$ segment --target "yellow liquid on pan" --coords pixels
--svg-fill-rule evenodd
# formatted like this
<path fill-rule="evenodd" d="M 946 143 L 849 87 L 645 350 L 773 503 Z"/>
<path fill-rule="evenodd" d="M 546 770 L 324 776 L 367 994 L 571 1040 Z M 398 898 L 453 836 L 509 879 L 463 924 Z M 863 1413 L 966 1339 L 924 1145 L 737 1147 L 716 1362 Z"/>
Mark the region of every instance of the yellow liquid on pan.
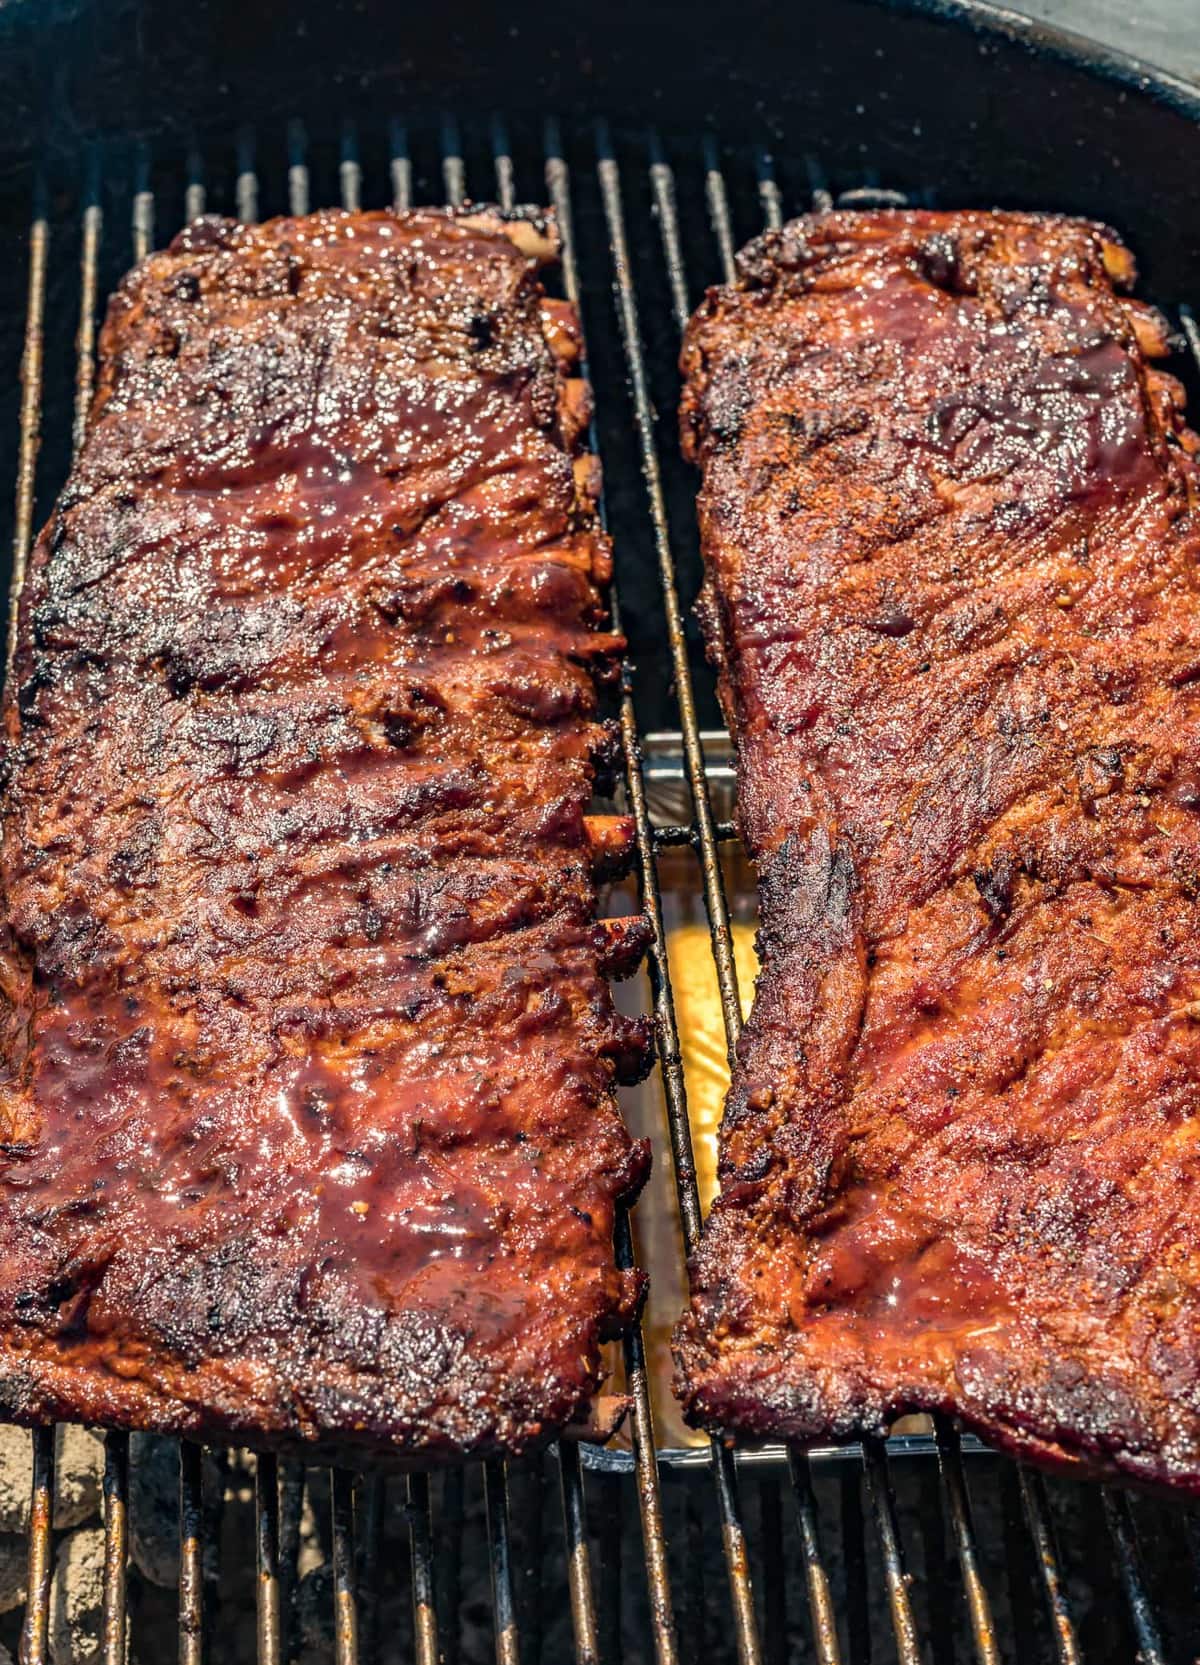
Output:
<path fill-rule="evenodd" d="M 706 1212 L 716 1191 L 718 1129 L 729 1084 L 728 1054 L 716 967 L 707 925 L 687 922 L 667 931 L 667 949 L 675 1002 L 693 1142 L 702 1206 Z M 754 946 L 755 929 L 751 924 L 738 922 L 731 926 L 742 1016 L 749 1011 L 758 964 Z"/>

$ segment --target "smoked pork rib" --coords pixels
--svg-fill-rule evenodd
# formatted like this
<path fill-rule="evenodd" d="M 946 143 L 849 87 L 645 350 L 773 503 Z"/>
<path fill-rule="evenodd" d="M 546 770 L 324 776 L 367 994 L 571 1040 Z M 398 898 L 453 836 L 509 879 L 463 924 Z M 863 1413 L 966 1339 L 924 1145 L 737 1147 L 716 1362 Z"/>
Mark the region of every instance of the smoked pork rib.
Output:
<path fill-rule="evenodd" d="M 686 334 L 683 445 L 701 465 L 706 626 L 738 752 L 739 822 L 760 874 L 762 969 L 723 1123 L 720 1194 L 692 1266 L 693 1302 L 677 1333 L 678 1387 L 695 1422 L 803 1441 L 881 1430 L 898 1410 L 946 1408 L 992 1440 L 1028 1456 L 1200 1490 L 1200 628 L 1195 470 L 1179 385 L 1147 364 L 1168 346 L 1161 319 L 1128 297 L 1133 262 L 1110 231 L 1078 220 L 1014 214 L 876 212 L 805 218 L 747 248 L 734 287 L 711 292 Z"/>
<path fill-rule="evenodd" d="M 641 936 L 595 922 L 597 858 L 622 855 L 631 829 L 586 815 L 597 767 L 611 761 L 611 726 L 597 720 L 597 683 L 623 646 L 602 628 L 611 552 L 595 518 L 596 466 L 580 449 L 588 408 L 574 309 L 543 297 L 536 270 L 557 251 L 553 222 L 494 213 L 328 214 L 257 227 L 202 219 L 128 277 L 109 309 L 88 439 L 31 564 L 7 709 L 9 753 L 2 854 L 6 925 L 0 1283 L 0 1412 L 23 1421 L 46 1418 L 388 1450 L 404 1461 L 525 1448 L 578 1417 L 601 1378 L 600 1342 L 628 1318 L 640 1281 L 614 1265 L 613 1206 L 640 1184 L 647 1156 L 618 1118 L 613 1083 L 643 1066 L 646 1034 L 614 1011 L 605 975 L 629 967 Z"/>

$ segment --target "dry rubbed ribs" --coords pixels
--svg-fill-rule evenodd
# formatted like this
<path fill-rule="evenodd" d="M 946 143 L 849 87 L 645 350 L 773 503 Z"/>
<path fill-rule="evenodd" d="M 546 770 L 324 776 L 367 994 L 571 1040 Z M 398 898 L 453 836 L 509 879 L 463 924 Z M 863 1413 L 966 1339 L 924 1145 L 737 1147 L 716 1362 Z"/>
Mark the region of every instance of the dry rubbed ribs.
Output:
<path fill-rule="evenodd" d="M 88 440 L 31 564 L 8 703 L 0 1265 L 0 1412 L 25 1422 L 48 1418 L 390 1451 L 403 1461 L 524 1448 L 575 1419 L 600 1381 L 600 1342 L 629 1315 L 639 1278 L 614 1266 L 613 1206 L 639 1186 L 647 1156 L 618 1119 L 613 1082 L 642 1068 L 647 1037 L 615 1014 L 605 977 L 637 958 L 641 933 L 594 921 L 596 858 L 622 854 L 630 829 L 585 814 L 612 732 L 597 719 L 597 682 L 623 645 L 602 629 L 610 552 L 595 516 L 596 466 L 580 449 L 588 405 L 573 309 L 545 299 L 535 273 L 556 251 L 553 223 L 491 214 L 337 214 L 246 227 L 201 220 L 127 278 L 110 307 Z"/>
<path fill-rule="evenodd" d="M 1104 227 L 1042 215 L 880 212 L 807 218 L 750 245 L 735 286 L 710 293 L 686 335 L 684 447 L 701 464 L 707 627 L 737 748 L 741 826 L 760 873 L 762 969 L 722 1128 L 721 1193 L 692 1266 L 693 1302 L 677 1333 L 679 1388 L 695 1422 L 806 1441 L 882 1429 L 895 1411 L 941 1407 L 1021 1455 L 1200 1490 L 1200 649 L 1195 451 L 1176 382 L 1147 365 L 1167 349 L 1162 320 L 1127 297 L 1133 261 Z"/>

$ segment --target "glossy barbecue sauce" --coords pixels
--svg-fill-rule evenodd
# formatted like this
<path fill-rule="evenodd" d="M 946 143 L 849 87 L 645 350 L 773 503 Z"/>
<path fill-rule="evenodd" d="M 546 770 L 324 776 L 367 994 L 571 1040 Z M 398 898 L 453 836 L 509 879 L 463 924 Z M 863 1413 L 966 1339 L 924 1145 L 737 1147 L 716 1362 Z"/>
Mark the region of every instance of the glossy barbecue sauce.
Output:
<path fill-rule="evenodd" d="M 600 630 L 609 557 L 582 462 L 570 310 L 543 299 L 534 274 L 549 234 L 484 216 L 326 214 L 251 230 L 202 221 L 127 281 L 108 315 L 96 412 L 76 472 L 38 549 L 22 616 L 5 855 L 13 972 L 28 1049 L 10 1041 L 9 1144 L 0 1193 L 4 1345 L 24 1362 L 13 1404 L 204 1428 L 207 1419 L 265 1436 L 366 1439 L 414 1450 L 517 1448 L 576 1414 L 599 1378 L 599 1348 L 638 1290 L 612 1263 L 613 1205 L 639 1185 L 646 1157 L 618 1119 L 614 1080 L 644 1067 L 648 1037 L 616 1016 L 605 981 L 588 810 L 597 760 L 612 751 L 596 691 L 623 644 Z M 104 1371 L 142 1393 L 116 1400 Z M 39 1378 L 41 1358 L 71 1369 Z"/>
<path fill-rule="evenodd" d="M 741 829 L 759 862 L 763 965 L 722 1131 L 722 1191 L 693 1264 L 693 1306 L 677 1332 L 680 1389 L 694 1421 L 805 1441 L 883 1428 L 898 1410 L 944 1408 L 1015 1449 L 1200 1489 L 1197 1083 L 1200 1079 L 1200 826 L 1193 801 L 1200 732 L 1194 682 L 1199 625 L 1194 449 L 1177 386 L 1147 363 L 1168 347 L 1161 319 L 1115 292 L 1132 280 L 1132 262 L 1103 228 L 1039 215 L 884 213 L 817 216 L 764 239 L 740 258 L 741 285 L 712 295 L 691 325 L 685 350 L 684 442 L 704 467 L 700 514 L 726 705 L 738 739 Z"/>

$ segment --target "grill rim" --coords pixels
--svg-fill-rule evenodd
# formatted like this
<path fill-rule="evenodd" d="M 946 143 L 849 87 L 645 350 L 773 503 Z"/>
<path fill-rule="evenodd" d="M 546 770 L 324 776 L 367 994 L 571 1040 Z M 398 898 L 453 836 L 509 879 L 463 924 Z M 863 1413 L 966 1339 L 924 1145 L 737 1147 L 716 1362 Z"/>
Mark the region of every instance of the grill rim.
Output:
<path fill-rule="evenodd" d="M 1200 121 L 1200 85 L 1115 46 L 1111 46 L 1080 32 L 982 0 L 867 0 L 875 6 L 972 29 L 979 34 L 1016 43 L 1027 50 L 1152 97 L 1192 121 Z"/>

